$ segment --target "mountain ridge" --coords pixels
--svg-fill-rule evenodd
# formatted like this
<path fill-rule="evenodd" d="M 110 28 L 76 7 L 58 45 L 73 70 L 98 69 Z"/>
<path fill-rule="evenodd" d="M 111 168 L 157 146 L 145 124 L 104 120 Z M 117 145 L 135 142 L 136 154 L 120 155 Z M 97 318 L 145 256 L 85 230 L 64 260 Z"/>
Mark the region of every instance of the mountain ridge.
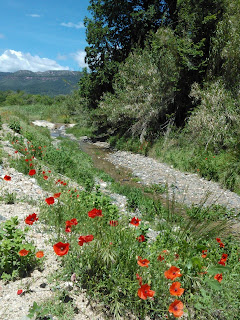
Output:
<path fill-rule="evenodd" d="M 20 90 L 30 94 L 35 94 L 48 95 L 53 96 L 63 94 L 70 94 L 73 90 L 77 88 L 77 85 L 83 73 L 79 71 L 59 70 L 50 70 L 42 72 L 35 72 L 28 70 L 19 70 L 15 72 L 0 72 L 0 91 L 5 91 L 10 90 L 15 91 Z"/>

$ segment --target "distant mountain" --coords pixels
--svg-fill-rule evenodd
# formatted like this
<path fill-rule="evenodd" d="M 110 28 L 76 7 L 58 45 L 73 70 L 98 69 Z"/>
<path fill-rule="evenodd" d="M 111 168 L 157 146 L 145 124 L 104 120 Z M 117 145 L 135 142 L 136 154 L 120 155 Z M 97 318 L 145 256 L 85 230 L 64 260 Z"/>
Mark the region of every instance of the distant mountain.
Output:
<path fill-rule="evenodd" d="M 77 88 L 77 84 L 82 76 L 82 73 L 77 71 L 56 70 L 51 70 L 43 72 L 34 72 L 26 70 L 22 70 L 15 72 L 0 72 L 0 91 L 12 90 L 14 91 L 21 90 L 31 94 L 37 94 L 53 96 L 63 94 L 68 94 L 72 91 Z"/>

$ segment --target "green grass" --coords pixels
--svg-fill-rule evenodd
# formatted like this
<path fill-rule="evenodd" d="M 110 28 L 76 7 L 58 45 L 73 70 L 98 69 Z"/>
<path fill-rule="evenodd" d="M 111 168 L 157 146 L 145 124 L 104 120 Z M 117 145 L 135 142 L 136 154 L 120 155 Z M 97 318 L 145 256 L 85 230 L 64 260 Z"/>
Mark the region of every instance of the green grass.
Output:
<path fill-rule="evenodd" d="M 90 127 L 83 126 L 80 124 L 78 124 L 71 128 L 67 128 L 66 131 L 66 133 L 70 133 L 74 135 L 77 138 L 84 136 L 92 137 L 93 133 L 93 129 Z"/>
<path fill-rule="evenodd" d="M 59 104 L 55 105 L 54 104 L 49 106 L 50 105 L 34 104 L 36 105 L 14 106 L 7 106 L 1 107 L 1 111 L 2 119 L 3 122 L 9 121 L 9 119 L 13 116 L 17 118 L 28 122 L 29 123 L 35 120 L 46 120 L 55 123 L 65 123 L 66 121 L 70 122 L 71 118 L 69 120 L 69 115 L 64 106 Z"/>
<path fill-rule="evenodd" d="M 155 157 L 161 161 L 168 163 L 181 170 L 198 174 L 201 177 L 218 182 L 224 187 L 240 195 L 240 163 L 237 151 L 221 149 L 223 150 L 216 152 L 212 150 L 206 150 L 197 145 L 194 145 L 194 142 L 189 141 L 187 135 L 184 141 L 184 136 L 178 138 L 174 136 L 165 144 L 162 138 L 155 142 L 150 152 L 151 156 Z"/>

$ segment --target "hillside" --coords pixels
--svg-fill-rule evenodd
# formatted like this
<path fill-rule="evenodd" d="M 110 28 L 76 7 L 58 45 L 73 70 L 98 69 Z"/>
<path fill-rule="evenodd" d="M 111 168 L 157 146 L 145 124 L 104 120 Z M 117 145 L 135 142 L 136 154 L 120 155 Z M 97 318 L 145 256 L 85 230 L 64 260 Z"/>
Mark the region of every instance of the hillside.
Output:
<path fill-rule="evenodd" d="M 58 71 L 52 70 L 44 72 L 34 72 L 26 70 L 22 70 L 15 72 L 0 72 L 0 91 L 13 90 L 13 91 L 22 90 L 27 93 L 34 94 L 39 94 L 53 96 L 61 94 L 68 94 L 74 89 L 75 89 L 81 77 L 82 73 L 77 71 L 70 71 L 62 70 Z"/>

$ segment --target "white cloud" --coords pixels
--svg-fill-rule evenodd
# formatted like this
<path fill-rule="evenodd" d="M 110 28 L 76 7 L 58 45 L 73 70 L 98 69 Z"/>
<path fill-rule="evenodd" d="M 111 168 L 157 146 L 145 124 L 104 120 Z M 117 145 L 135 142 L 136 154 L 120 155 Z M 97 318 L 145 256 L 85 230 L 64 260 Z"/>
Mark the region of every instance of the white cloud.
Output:
<path fill-rule="evenodd" d="M 67 60 L 68 56 L 67 58 L 67 55 L 64 55 L 58 54 L 56 59 L 59 60 Z"/>
<path fill-rule="evenodd" d="M 61 25 L 66 27 L 79 29 L 81 28 L 85 28 L 84 24 L 83 22 L 79 22 L 75 24 L 75 23 L 70 22 L 66 23 L 65 22 L 61 23 Z"/>
<path fill-rule="evenodd" d="M 60 65 L 55 61 L 47 58 L 41 58 L 38 56 L 33 56 L 29 53 L 23 53 L 19 51 L 9 50 L 5 50 L 3 54 L 1 55 L 0 56 L 0 71 L 5 72 L 14 72 L 20 70 L 29 70 L 34 72 L 38 71 L 57 70 L 69 70 L 69 67 L 64 67 Z"/>
<path fill-rule="evenodd" d="M 4 35 L 0 33 L 0 39 L 3 39 L 5 36 Z"/>
<path fill-rule="evenodd" d="M 30 17 L 37 18 L 41 16 L 38 14 L 27 14 L 27 16 L 32 16 Z"/>
<path fill-rule="evenodd" d="M 77 61 L 77 62 L 79 66 L 79 67 L 83 68 L 89 66 L 85 63 L 85 59 L 86 53 L 85 51 L 78 50 L 80 51 L 76 51 L 78 52 L 72 54 L 74 60 Z"/>

